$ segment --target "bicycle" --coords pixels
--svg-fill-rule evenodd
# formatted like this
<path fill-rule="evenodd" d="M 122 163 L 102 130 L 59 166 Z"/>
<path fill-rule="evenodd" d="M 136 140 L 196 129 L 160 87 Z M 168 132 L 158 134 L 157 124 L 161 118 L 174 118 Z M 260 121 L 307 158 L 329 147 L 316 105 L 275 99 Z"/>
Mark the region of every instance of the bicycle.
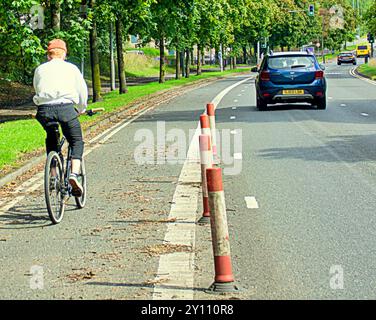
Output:
<path fill-rule="evenodd" d="M 52 122 L 49 126 L 54 128 L 58 143 L 58 150 L 49 152 L 45 166 L 44 181 L 45 200 L 49 216 L 53 224 L 57 224 L 61 222 L 63 218 L 66 204 L 72 196 L 72 188 L 69 182 L 69 176 L 71 172 L 71 157 L 72 151 L 70 145 L 68 148 L 67 158 L 65 160 L 62 152 L 66 139 L 64 136 L 60 139 L 59 122 Z M 75 197 L 75 201 L 78 208 L 81 209 L 85 208 L 87 197 L 87 190 L 86 171 L 84 159 L 82 159 L 80 172 L 78 179 L 83 188 L 83 194 L 79 197 Z M 93 109 L 85 112 L 85 115 L 92 116 L 105 109 Z"/>

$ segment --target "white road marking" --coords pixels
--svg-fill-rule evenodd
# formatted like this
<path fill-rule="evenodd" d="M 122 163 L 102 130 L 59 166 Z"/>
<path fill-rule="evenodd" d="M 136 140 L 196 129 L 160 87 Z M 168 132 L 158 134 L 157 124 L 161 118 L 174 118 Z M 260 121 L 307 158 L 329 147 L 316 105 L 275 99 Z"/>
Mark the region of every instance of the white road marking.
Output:
<path fill-rule="evenodd" d="M 234 153 L 234 157 L 233 155 L 234 159 L 235 160 L 242 160 L 242 153 Z"/>
<path fill-rule="evenodd" d="M 333 97 L 328 97 L 329 100 L 333 100 Z"/>
<path fill-rule="evenodd" d="M 172 300 L 174 299 L 193 300 L 194 296 L 193 285 L 194 287 L 194 273 L 195 223 L 198 206 L 198 197 L 200 193 L 201 175 L 201 170 L 199 156 L 199 150 L 198 137 L 200 133 L 200 125 L 198 124 L 195 134 L 190 144 L 188 153 L 180 175 L 178 184 L 173 197 L 169 218 L 175 218 L 178 222 L 184 221 L 184 223 L 172 223 L 168 225 L 168 229 L 165 238 L 165 243 L 172 245 L 183 245 L 191 250 L 188 252 L 172 253 L 163 255 L 160 257 L 157 275 L 164 275 L 155 277 L 156 284 L 163 280 L 163 283 L 154 285 L 153 300 Z M 247 78 L 227 88 L 214 98 L 212 103 L 217 107 L 225 95 L 229 93 L 232 89 L 242 84 L 251 78 Z"/>
<path fill-rule="evenodd" d="M 232 107 L 232 110 L 237 110 L 237 107 Z"/>
<path fill-rule="evenodd" d="M 237 103 L 239 101 L 236 99 L 235 98 L 234 103 Z"/>
<path fill-rule="evenodd" d="M 339 105 L 342 107 L 346 107 L 348 105 L 344 104 Z"/>
<path fill-rule="evenodd" d="M 237 131 L 236 130 L 232 130 L 231 132 L 230 130 L 230 134 L 235 135 L 237 134 Z"/>
<path fill-rule="evenodd" d="M 259 206 L 257 201 L 255 197 L 245 197 L 245 201 L 248 209 L 259 209 Z"/>
<path fill-rule="evenodd" d="M 361 80 L 369 83 L 376 86 L 376 81 L 362 77 L 358 75 L 355 73 L 356 67 L 355 67 L 351 69 L 350 68 L 349 74 L 350 72 L 350 75 Z"/>
<path fill-rule="evenodd" d="M 362 116 L 367 117 L 370 115 L 366 113 L 361 113 Z"/>
<path fill-rule="evenodd" d="M 231 116 L 230 118 L 231 120 L 235 120 L 236 118 L 236 116 Z"/>

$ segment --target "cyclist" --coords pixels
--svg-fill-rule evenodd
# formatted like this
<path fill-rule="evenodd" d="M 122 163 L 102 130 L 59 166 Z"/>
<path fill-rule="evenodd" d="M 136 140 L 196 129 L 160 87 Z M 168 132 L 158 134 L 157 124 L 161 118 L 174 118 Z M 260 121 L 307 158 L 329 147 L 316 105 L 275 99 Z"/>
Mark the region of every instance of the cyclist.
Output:
<path fill-rule="evenodd" d="M 69 177 L 69 181 L 72 187 L 72 194 L 77 197 L 81 196 L 83 192 L 83 188 L 78 179 L 84 147 L 82 131 L 78 118 L 81 113 L 85 112 L 87 106 L 88 92 L 87 86 L 83 77 L 78 68 L 74 65 L 65 61 L 67 53 L 67 47 L 65 42 L 60 39 L 54 39 L 48 43 L 47 54 L 48 62 L 41 64 L 35 71 L 33 82 L 35 91 L 35 95 L 33 99 L 38 108 L 36 118 L 43 127 L 47 133 L 46 142 L 46 146 L 47 154 L 52 151 L 57 151 L 58 147 L 58 142 L 53 127 L 49 124 L 58 122 L 62 129 L 64 135 L 68 141 L 72 149 L 72 171 Z"/>

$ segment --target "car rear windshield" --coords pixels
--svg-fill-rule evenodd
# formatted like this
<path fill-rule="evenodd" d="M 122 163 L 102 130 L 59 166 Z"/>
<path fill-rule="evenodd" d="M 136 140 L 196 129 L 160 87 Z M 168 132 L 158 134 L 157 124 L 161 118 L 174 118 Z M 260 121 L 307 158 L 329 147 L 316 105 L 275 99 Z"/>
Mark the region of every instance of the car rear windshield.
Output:
<path fill-rule="evenodd" d="M 367 50 L 368 49 L 367 46 L 358 46 L 358 50 Z"/>
<path fill-rule="evenodd" d="M 341 53 L 340 56 L 344 56 L 347 57 L 352 56 L 352 53 Z"/>
<path fill-rule="evenodd" d="M 313 57 L 311 56 L 283 56 L 281 57 L 269 57 L 268 66 L 273 69 L 284 69 L 305 68 L 309 68 L 313 67 L 315 62 Z"/>

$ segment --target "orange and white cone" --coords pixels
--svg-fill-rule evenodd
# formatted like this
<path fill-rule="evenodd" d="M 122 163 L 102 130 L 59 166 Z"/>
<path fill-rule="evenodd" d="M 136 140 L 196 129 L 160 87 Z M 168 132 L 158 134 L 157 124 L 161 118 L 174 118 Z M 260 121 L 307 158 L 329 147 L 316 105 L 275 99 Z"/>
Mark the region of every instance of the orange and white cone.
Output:
<path fill-rule="evenodd" d="M 210 140 L 211 141 L 210 135 L 204 134 L 199 136 L 200 153 L 201 165 L 202 191 L 203 197 L 203 215 L 198 222 L 202 224 L 206 224 L 210 223 L 210 215 L 209 200 L 206 175 L 206 170 L 213 167 L 213 157 Z"/>
<path fill-rule="evenodd" d="M 211 132 L 209 118 L 207 114 L 203 114 L 200 116 L 201 134 L 204 135 L 209 135 L 211 138 Z"/>
<path fill-rule="evenodd" d="M 217 154 L 217 150 L 216 135 L 216 131 L 215 112 L 215 106 L 213 103 L 209 103 L 208 105 L 207 103 L 207 114 L 209 118 L 209 119 L 211 134 L 213 154 L 215 157 Z"/>
<path fill-rule="evenodd" d="M 207 291 L 208 293 L 221 292 L 237 292 L 239 291 L 238 287 L 234 285 L 234 276 L 232 270 L 232 265 L 230 251 L 230 246 L 227 219 L 225 200 L 222 178 L 222 168 L 210 168 L 206 170 L 208 188 L 211 226 L 212 241 L 214 257 L 215 275 L 214 282 Z"/>

